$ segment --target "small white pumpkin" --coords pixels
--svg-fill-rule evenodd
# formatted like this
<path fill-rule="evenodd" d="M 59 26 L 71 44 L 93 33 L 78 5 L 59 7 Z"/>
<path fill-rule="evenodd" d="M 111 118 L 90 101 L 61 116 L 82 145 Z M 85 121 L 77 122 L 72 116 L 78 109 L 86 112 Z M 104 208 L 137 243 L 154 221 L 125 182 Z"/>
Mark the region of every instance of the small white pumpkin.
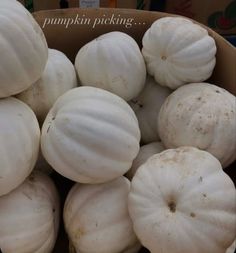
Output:
<path fill-rule="evenodd" d="M 214 68 L 216 60 L 215 61 L 216 47 L 215 42 L 213 38 L 209 36 L 207 30 L 197 24 L 194 24 L 191 20 L 180 17 L 164 17 L 154 22 L 150 28 L 146 32 L 143 38 L 143 47 L 142 52 L 147 65 L 147 70 L 150 75 L 155 77 L 155 80 L 161 85 L 175 89 L 187 83 L 204 81 L 210 77 Z"/>
<path fill-rule="evenodd" d="M 135 174 L 138 168 L 144 163 L 153 155 L 161 152 L 165 150 L 165 148 L 162 143 L 163 142 L 155 142 L 151 143 L 141 146 L 140 150 L 137 156 L 134 160 L 131 168 L 126 174 L 127 178 L 128 178 L 131 180 Z"/>
<path fill-rule="evenodd" d="M 130 181 L 124 177 L 120 177 L 120 178 L 103 184 L 93 185 L 82 185 L 76 184 L 71 190 L 66 200 L 64 208 L 64 221 L 66 230 L 73 245 L 77 253 L 137 253 L 141 247 L 133 231 L 132 223 L 128 213 L 128 194 L 130 190 Z"/>
<path fill-rule="evenodd" d="M 15 188 L 19 186 L 32 171 L 37 159 L 40 139 L 40 131 L 38 122 L 34 113 L 26 104 L 15 98 L 9 97 L 11 98 L 0 99 L 0 152 L 1 156 L 0 165 L 0 196 L 8 193 Z"/>
<path fill-rule="evenodd" d="M 161 107 L 167 97 L 171 92 L 167 87 L 164 87 L 157 84 L 153 78 L 149 76 L 146 81 L 145 87 L 136 99 L 131 100 L 129 104 L 135 112 L 139 123 L 141 134 L 141 139 L 143 143 L 148 143 L 160 140 L 157 129 L 156 125 L 156 121 Z"/>
<path fill-rule="evenodd" d="M 143 245 L 153 253 L 190 253 L 225 253 L 227 248 L 231 245 L 236 236 L 236 192 L 234 184 L 227 174 L 225 174 L 218 160 L 208 152 L 199 150 L 192 147 L 182 147 L 180 148 L 167 150 L 148 159 L 137 171 L 132 181 L 128 204 L 129 210 L 134 226 L 134 230 Z"/>
<path fill-rule="evenodd" d="M 68 90 L 73 88 L 77 86 L 77 79 L 75 69 L 73 65 L 66 55 L 59 51 L 53 49 L 49 49 L 49 55 L 47 63 L 43 74 L 39 80 L 17 96 L 17 98 L 21 100 L 30 106 L 35 113 L 40 123 L 43 122 L 48 112 L 55 102 L 57 98 Z"/>
<path fill-rule="evenodd" d="M 125 33 L 119 32 L 111 32 L 100 36 L 94 40 L 88 43 L 79 50 L 75 60 L 75 65 L 80 81 L 82 85 L 87 85 L 105 89 L 121 97 L 127 101 L 137 96 L 144 86 L 146 77 L 146 68 L 144 60 L 138 45 L 134 39 Z"/>
<path fill-rule="evenodd" d="M 40 27 L 28 11 L 17 1 L 1 0 L 0 3 L 0 36 L 1 40 L 0 53 L 1 58 L 0 61 L 0 97 L 7 97 L 21 92 L 29 87 L 33 83 L 39 79 L 45 67 L 48 55 L 48 47 L 43 33 Z"/>
<path fill-rule="evenodd" d="M 140 132 L 135 114 L 127 103 L 120 97 L 102 89 L 86 86 L 88 87 L 78 87 L 67 92 L 58 99 L 49 112 L 42 127 L 41 146 L 43 155 L 48 162 L 57 172 L 74 181 L 85 183 L 102 183 L 116 178 L 126 173 L 132 165 L 133 160 L 137 155 L 139 151 Z"/>
<path fill-rule="evenodd" d="M 222 88 L 208 83 L 197 83 L 195 84 L 189 84 L 181 87 L 174 92 L 167 98 L 162 107 L 159 114 L 158 126 L 159 134 L 163 143 L 166 148 L 174 148 L 182 146 L 193 146 L 211 153 L 221 162 L 224 169 L 236 159 L 236 100 L 235 96 Z"/>
<path fill-rule="evenodd" d="M 4 196 L 0 197 L 0 248 L 3 253 L 51 253 L 55 244 L 59 226 L 59 199 L 57 191 L 53 183 L 50 178 L 38 172 L 39 173 L 34 173 L 21 185 L 9 194 Z"/>

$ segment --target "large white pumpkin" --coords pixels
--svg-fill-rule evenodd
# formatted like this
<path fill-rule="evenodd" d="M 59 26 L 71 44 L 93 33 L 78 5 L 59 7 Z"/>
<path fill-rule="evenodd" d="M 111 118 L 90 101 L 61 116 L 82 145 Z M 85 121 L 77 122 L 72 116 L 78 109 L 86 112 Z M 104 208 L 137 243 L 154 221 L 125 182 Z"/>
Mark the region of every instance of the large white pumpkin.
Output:
<path fill-rule="evenodd" d="M 130 181 L 124 177 L 119 178 L 104 184 L 92 185 L 80 185 L 78 184 L 73 187 L 68 196 L 64 208 L 64 221 L 66 230 L 73 245 L 77 253 L 135 253 L 139 251 L 140 245 L 133 231 L 132 223 L 128 213 L 128 194 L 130 190 Z"/>
<path fill-rule="evenodd" d="M 53 49 L 49 49 L 49 55 L 47 63 L 43 74 L 39 80 L 17 96 L 17 98 L 21 100 L 30 106 L 35 113 L 40 122 L 42 123 L 46 116 L 48 112 L 55 102 L 57 98 L 68 90 L 73 88 L 77 86 L 77 79 L 75 69 L 73 65 L 66 55 L 59 51 Z"/>
<path fill-rule="evenodd" d="M 127 172 L 131 166 L 133 160 L 138 153 L 139 149 L 140 132 L 137 119 L 134 113 L 128 104 L 121 98 L 107 91 L 98 88 L 90 87 L 78 87 L 67 92 L 59 98 L 49 112 L 44 123 L 42 128 L 41 147 L 43 155 L 51 166 L 58 172 L 64 176 L 72 180 L 83 183 L 99 183 L 108 181 L 116 178 Z"/>
<path fill-rule="evenodd" d="M 156 121 L 161 107 L 167 97 L 171 92 L 167 87 L 164 87 L 157 84 L 153 78 L 149 76 L 146 81 L 145 86 L 137 98 L 132 99 L 129 104 L 130 104 L 132 108 L 135 112 L 138 119 L 141 132 L 141 138 L 143 143 L 148 143 L 160 140 L 157 129 L 156 125 Z"/>
<path fill-rule="evenodd" d="M 153 142 L 148 144 L 147 144 L 140 147 L 140 150 L 137 156 L 134 160 L 132 166 L 128 172 L 126 174 L 127 178 L 128 178 L 131 180 L 140 166 L 148 160 L 152 155 L 162 152 L 165 148 L 162 143 L 163 142 Z"/>
<path fill-rule="evenodd" d="M 164 145 L 168 148 L 175 148 L 181 146 L 193 146 L 211 153 L 221 162 L 224 168 L 234 161 L 236 158 L 236 97 L 223 89 L 214 85 L 205 83 L 197 83 L 195 84 L 189 84 L 181 87 L 171 94 L 164 103 L 160 111 L 158 123 L 159 134 Z"/>
<path fill-rule="evenodd" d="M 18 1 L 12 0 L 0 0 L 0 36 L 1 40 L 0 53 L 0 97 L 7 97 L 21 92 L 29 87 L 33 83 L 39 79 L 45 67 L 48 55 L 48 47 L 43 32 L 31 15 Z"/>
<path fill-rule="evenodd" d="M 51 253 L 55 244 L 59 226 L 59 199 L 58 194 L 54 185 L 50 178 L 40 173 L 32 173 L 23 184 L 9 194 L 4 196 L 0 197 L 0 248 L 3 253 Z"/>
<path fill-rule="evenodd" d="M 1 155 L 0 164 L 0 196 L 6 194 L 21 184 L 32 171 L 38 156 L 40 136 L 40 131 L 38 122 L 33 112 L 26 104 L 15 98 L 6 98 L 0 100 L 0 157 Z"/>
<path fill-rule="evenodd" d="M 135 40 L 127 34 L 120 32 L 111 32 L 101 36 L 90 42 L 81 48 L 76 56 L 75 65 L 81 84 L 102 88 L 118 95 L 128 101 L 137 96 L 144 86 L 146 75 L 146 68 L 144 60 L 140 50 Z"/>
<path fill-rule="evenodd" d="M 182 147 L 180 148 L 167 150 L 148 159 L 137 171 L 132 181 L 131 190 L 129 196 L 129 210 L 134 226 L 135 232 L 143 245 L 149 249 L 152 253 L 214 253 L 225 253 L 227 248 L 231 245 L 236 235 L 236 192 L 234 184 L 227 174 L 225 174 L 218 160 L 208 152 L 199 150 L 192 147 Z"/>
<path fill-rule="evenodd" d="M 216 47 L 215 42 L 213 38 L 209 36 L 207 30 L 200 26 L 185 18 L 179 17 L 164 17 L 154 22 L 150 28 L 146 32 L 143 38 L 143 47 L 142 52 L 147 65 L 147 70 L 150 75 L 155 77 L 155 79 L 160 85 L 167 86 L 173 89 L 175 89 L 182 85 L 187 83 L 204 81 L 210 77 L 214 68 L 216 60 L 215 61 Z"/>

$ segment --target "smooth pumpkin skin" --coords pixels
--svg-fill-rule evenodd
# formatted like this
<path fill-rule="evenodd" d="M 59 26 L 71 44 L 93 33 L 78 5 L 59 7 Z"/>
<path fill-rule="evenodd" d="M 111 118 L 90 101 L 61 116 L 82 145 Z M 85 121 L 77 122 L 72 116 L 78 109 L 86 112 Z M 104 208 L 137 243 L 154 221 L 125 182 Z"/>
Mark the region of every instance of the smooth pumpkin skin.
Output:
<path fill-rule="evenodd" d="M 216 61 L 215 57 L 216 51 L 216 47 L 214 39 L 208 35 L 208 31 L 199 25 L 195 24 L 190 19 L 179 17 L 164 17 L 154 22 L 144 35 L 142 42 L 143 46 L 142 51 L 147 67 L 147 72 L 161 85 L 166 86 L 172 89 L 175 89 L 185 84 L 195 82 L 201 82 L 207 80 L 211 75 L 215 66 Z"/>
<path fill-rule="evenodd" d="M 154 142 L 141 146 L 138 154 L 134 160 L 132 166 L 128 172 L 127 171 L 126 175 L 129 180 L 133 180 L 132 179 L 139 167 L 143 164 L 153 155 L 161 152 L 165 150 L 165 148 L 162 143 L 162 142 L 158 141 L 160 142 Z"/>
<path fill-rule="evenodd" d="M 40 142 L 40 128 L 36 117 L 32 110 L 24 103 L 16 98 L 11 97 L 9 98 L 0 99 L 0 152 L 1 156 L 0 165 L 0 196 L 8 193 L 20 185 L 32 171 L 37 160 Z"/>
<path fill-rule="evenodd" d="M 177 149 L 170 149 L 149 158 L 137 171 L 131 183 L 131 188 L 128 205 L 130 215 L 134 225 L 134 230 L 141 243 L 153 253 L 183 253 L 187 252 L 196 253 L 225 253 L 227 248 L 231 245 L 236 236 L 236 190 L 234 184 L 227 174 L 223 171 L 220 163 L 216 158 L 206 151 L 202 151 L 193 147 L 181 147 Z"/>
<path fill-rule="evenodd" d="M 138 45 L 132 37 L 122 32 L 112 32 L 102 35 L 83 46 L 78 53 L 75 60 L 75 67 L 77 71 L 79 79 L 82 85 L 93 86 L 107 90 L 119 96 L 128 101 L 137 96 L 144 86 L 146 77 L 146 68 L 144 60 Z"/>
<path fill-rule="evenodd" d="M 131 166 L 133 160 L 137 155 L 139 150 L 140 132 L 137 119 L 134 113 L 128 104 L 121 98 L 105 90 L 93 87 L 84 86 L 73 89 L 65 93 L 58 99 L 49 112 L 42 127 L 41 144 L 41 148 L 43 155 L 49 164 L 60 174 L 76 182 L 93 184 L 106 182 L 119 177 L 127 172 Z"/>
<path fill-rule="evenodd" d="M 157 130 L 156 123 L 160 109 L 165 100 L 170 94 L 171 90 L 166 87 L 161 86 L 157 83 L 155 81 L 152 77 L 148 76 L 146 80 L 145 86 L 139 95 L 139 96 L 131 100 L 129 103 L 136 115 L 138 120 L 141 133 L 141 137 L 142 143 L 146 144 L 157 141 L 161 141 Z"/>
<path fill-rule="evenodd" d="M 17 1 L 13 0 L 0 0 L 0 34 L 1 42 L 0 53 L 1 57 L 0 62 L 0 98 L 11 96 L 21 92 L 26 89 L 32 84 L 38 80 L 42 74 L 46 64 L 48 56 L 48 46 L 44 35 L 40 27 L 29 12 Z"/>
<path fill-rule="evenodd" d="M 223 168 L 224 168 L 231 164 L 236 158 L 236 136 L 235 132 L 236 126 L 236 97 L 224 89 L 212 84 L 204 83 L 196 83 L 194 84 L 189 84 L 181 87 L 172 93 L 167 99 L 162 106 L 159 114 L 158 125 L 159 134 L 164 145 L 168 148 L 174 148 L 182 146 L 193 146 L 211 153 L 221 162 Z"/>
<path fill-rule="evenodd" d="M 60 96 L 70 89 L 74 88 L 78 85 L 77 80 L 75 69 L 71 62 L 64 53 L 54 49 L 49 49 L 49 54 L 47 63 L 44 71 L 40 79 L 35 83 L 31 85 L 28 89 L 17 95 L 17 98 L 21 100 L 30 106 L 35 113 L 40 123 L 42 124 L 47 114 L 59 96 Z"/>
<path fill-rule="evenodd" d="M 128 195 L 130 188 L 130 181 L 124 177 L 121 177 L 117 179 L 103 184 L 91 185 L 87 185 L 77 184 L 72 188 L 67 197 L 64 208 L 64 221 L 66 230 L 73 245 L 76 253 L 137 253 L 141 247 L 137 240 L 132 227 L 132 223 L 128 213 L 128 208 L 127 203 L 128 199 Z"/>
<path fill-rule="evenodd" d="M 59 197 L 56 189 L 51 179 L 42 173 L 34 172 L 27 178 L 23 184 L 7 195 L 0 197 L 0 247 L 3 253 L 51 253 L 55 244 L 59 227 Z"/>

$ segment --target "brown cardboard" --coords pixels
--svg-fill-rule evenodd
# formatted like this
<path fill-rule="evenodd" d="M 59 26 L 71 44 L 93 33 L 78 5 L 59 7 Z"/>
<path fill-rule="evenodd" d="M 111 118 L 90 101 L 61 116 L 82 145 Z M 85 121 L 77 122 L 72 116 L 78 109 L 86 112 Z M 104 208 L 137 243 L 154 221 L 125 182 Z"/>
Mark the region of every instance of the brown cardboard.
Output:
<path fill-rule="evenodd" d="M 58 49 L 65 53 L 73 62 L 77 52 L 84 44 L 102 34 L 112 31 L 122 31 L 132 36 L 138 43 L 141 47 L 141 42 L 143 35 L 153 22 L 158 19 L 171 14 L 164 13 L 121 9 L 67 9 L 65 10 L 42 11 L 33 14 L 35 18 L 43 29 L 48 43 L 49 47 Z M 210 82 L 225 88 L 236 95 L 236 49 L 217 33 L 208 28 L 207 28 L 211 36 L 215 39 L 217 46 L 217 53 L 216 58 L 217 62 L 216 67 Z M 62 228 L 58 240 L 54 253 L 68 252 L 68 240 Z M 59 189 L 64 197 L 68 191 L 68 186 L 61 178 L 59 181 L 60 185 Z M 235 163 L 225 170 L 236 183 L 234 166 L 236 165 Z M 115 18 L 119 18 L 121 22 L 118 24 L 105 24 L 105 21 L 112 17 Z M 71 20 L 75 21 L 76 17 L 81 19 L 81 24 L 67 24 L 67 22 L 71 23 Z M 99 19 L 100 23 L 94 26 L 94 22 Z M 46 20 L 51 20 L 51 24 L 45 24 Z M 141 250 L 140 253 L 145 253 L 145 250 Z M 103 24 L 102 24 L 101 20 L 105 20 Z"/>
<path fill-rule="evenodd" d="M 236 0 L 206 0 L 202 1 L 196 0 L 166 0 L 166 12 L 171 13 L 182 15 L 193 19 L 212 28 L 216 31 L 221 34 L 236 34 Z"/>
<path fill-rule="evenodd" d="M 55 10 L 38 12 L 34 14 L 35 17 L 43 29 L 50 47 L 58 49 L 66 53 L 73 61 L 76 54 L 80 47 L 91 40 L 104 33 L 117 30 L 125 32 L 135 38 L 137 42 L 141 45 L 141 40 L 144 33 L 156 19 L 166 16 L 166 13 L 121 9 L 78 9 Z M 217 46 L 217 53 L 216 57 L 217 63 L 212 77 L 210 81 L 220 86 L 224 87 L 236 95 L 236 49 L 221 36 L 209 28 L 205 27 L 209 32 L 210 35 L 215 39 Z M 117 24 L 112 24 L 115 20 Z"/>

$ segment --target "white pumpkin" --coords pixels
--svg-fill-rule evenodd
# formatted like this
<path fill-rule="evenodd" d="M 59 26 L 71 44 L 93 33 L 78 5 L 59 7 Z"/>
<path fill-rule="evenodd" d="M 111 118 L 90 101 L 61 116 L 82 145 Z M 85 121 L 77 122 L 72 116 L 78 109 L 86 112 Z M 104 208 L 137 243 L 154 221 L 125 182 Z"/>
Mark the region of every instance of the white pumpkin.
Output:
<path fill-rule="evenodd" d="M 138 168 L 144 163 L 153 155 L 161 152 L 165 150 L 165 148 L 162 143 L 163 142 L 155 142 L 151 143 L 141 146 L 140 150 L 137 156 L 134 160 L 131 168 L 126 174 L 127 178 L 128 178 L 131 180 L 135 174 Z"/>
<path fill-rule="evenodd" d="M 182 147 L 180 148 L 167 150 L 150 158 L 139 168 L 132 181 L 128 204 L 129 210 L 134 226 L 134 230 L 143 245 L 153 253 L 190 253 L 225 253 L 227 248 L 231 245 L 236 235 L 236 191 L 233 182 L 223 170 L 218 160 L 208 152 L 199 150 L 192 147 Z"/>
<path fill-rule="evenodd" d="M 121 98 L 107 91 L 98 88 L 90 87 L 78 87 L 67 92 L 59 98 L 49 112 L 44 123 L 42 128 L 41 147 L 43 155 L 51 166 L 59 173 L 72 180 L 83 183 L 102 183 L 116 178 L 122 175 L 128 171 L 132 164 L 133 159 L 137 156 L 139 150 L 140 132 L 137 119 L 134 113 L 128 104 Z"/>
<path fill-rule="evenodd" d="M 55 244 L 59 226 L 59 199 L 58 194 L 54 185 L 50 178 L 40 173 L 33 173 L 23 184 L 9 194 L 4 196 L 0 197 L 0 248 L 3 253 L 51 253 Z"/>
<path fill-rule="evenodd" d="M 146 77 L 146 68 L 144 60 L 140 50 L 135 40 L 127 34 L 120 32 L 111 32 L 100 36 L 94 40 L 88 43 L 79 50 L 75 60 L 75 65 L 80 81 L 82 85 L 87 85 L 105 89 L 119 96 L 128 101 L 137 96 L 144 86 Z"/>
<path fill-rule="evenodd" d="M 226 253 L 235 253 L 236 247 L 236 239 L 231 246 L 227 249 Z"/>
<path fill-rule="evenodd" d="M 128 213 L 128 194 L 130 190 L 130 181 L 124 177 L 121 177 L 117 179 L 103 184 L 93 185 L 82 185 L 76 184 L 71 190 L 66 200 L 64 208 L 64 221 L 66 230 L 73 245 L 77 253 L 135 253 L 139 251 L 140 245 L 133 231 L 132 223 Z"/>
<path fill-rule="evenodd" d="M 159 134 L 164 145 L 168 148 L 175 148 L 181 146 L 193 146 L 211 153 L 221 162 L 224 169 L 236 159 L 236 105 L 236 97 L 227 91 L 217 86 L 205 83 L 197 83 L 195 84 L 189 84 L 181 87 L 171 94 L 164 103 L 159 114 L 158 126 Z"/>
<path fill-rule="evenodd" d="M 1 0 L 0 3 L 0 36 L 1 40 L 0 53 L 1 58 L 0 61 L 0 97 L 7 97 L 21 92 L 29 87 L 33 83 L 39 79 L 45 67 L 48 55 L 48 47 L 43 33 L 40 27 L 36 22 L 28 11 L 17 1 Z"/>
<path fill-rule="evenodd" d="M 149 76 L 146 81 L 145 87 L 136 99 L 131 100 L 129 104 L 135 112 L 138 119 L 141 132 L 141 138 L 143 143 L 148 143 L 160 140 L 157 129 L 156 125 L 156 121 L 161 107 L 167 97 L 171 92 L 168 88 L 161 86 L 155 82 L 155 80 Z"/>
<path fill-rule="evenodd" d="M 37 119 L 33 112 L 26 104 L 15 98 L 11 98 L 0 99 L 0 152 L 1 156 L 0 165 L 0 196 L 8 193 L 15 188 L 20 185 L 31 172 L 32 171 L 38 156 L 40 136 L 40 131 Z"/>
<path fill-rule="evenodd" d="M 17 96 L 17 98 L 21 100 L 30 106 L 35 113 L 37 117 L 42 124 L 48 112 L 55 102 L 57 98 L 68 90 L 73 88 L 77 86 L 77 79 L 75 69 L 73 65 L 67 57 L 62 52 L 53 49 L 49 49 L 49 55 L 47 63 L 43 74 L 39 80 Z"/>
<path fill-rule="evenodd" d="M 210 77 L 214 68 L 216 60 L 215 61 L 216 47 L 215 42 L 213 38 L 209 36 L 207 30 L 197 24 L 194 24 L 191 20 L 180 17 L 164 17 L 154 22 L 150 28 L 146 32 L 143 38 L 143 47 L 142 52 L 147 65 L 147 70 L 150 75 L 155 77 L 155 80 L 161 85 L 175 89 L 187 83 L 204 81 Z"/>

